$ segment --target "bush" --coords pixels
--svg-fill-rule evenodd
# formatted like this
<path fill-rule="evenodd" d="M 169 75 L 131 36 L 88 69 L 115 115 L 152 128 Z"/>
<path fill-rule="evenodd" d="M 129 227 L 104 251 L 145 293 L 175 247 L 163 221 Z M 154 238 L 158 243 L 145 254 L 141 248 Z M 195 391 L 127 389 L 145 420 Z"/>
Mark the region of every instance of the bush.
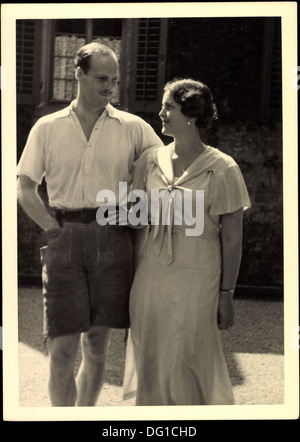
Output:
<path fill-rule="evenodd" d="M 282 135 L 280 123 L 267 123 L 261 124 L 257 123 L 239 123 L 228 125 L 216 125 L 215 131 L 206 135 L 210 143 L 235 159 L 241 168 L 250 196 L 252 207 L 244 213 L 244 222 L 243 258 L 238 283 L 243 285 L 276 286 L 281 287 L 283 283 L 283 218 L 282 153 Z"/>

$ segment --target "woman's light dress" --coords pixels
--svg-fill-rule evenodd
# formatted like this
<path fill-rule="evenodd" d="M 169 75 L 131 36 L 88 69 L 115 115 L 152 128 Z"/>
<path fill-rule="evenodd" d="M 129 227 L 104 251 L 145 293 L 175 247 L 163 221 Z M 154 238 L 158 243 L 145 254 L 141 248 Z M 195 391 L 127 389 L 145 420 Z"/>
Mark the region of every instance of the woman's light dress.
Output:
<path fill-rule="evenodd" d="M 164 201 L 169 200 L 169 215 L 172 222 L 167 225 L 153 225 L 158 213 L 149 214 L 152 223 L 142 257 L 136 272 L 130 296 L 130 311 L 131 325 L 127 349 L 124 383 L 124 399 L 136 395 L 136 405 L 193 405 L 234 404 L 234 398 L 221 343 L 217 320 L 217 313 L 221 274 L 220 215 L 251 207 L 246 186 L 239 167 L 231 157 L 210 146 L 191 164 L 181 177 L 173 178 L 174 143 L 168 146 L 146 152 L 137 165 L 135 179 L 135 188 L 146 188 L 150 208 L 151 191 L 160 190 Z M 185 198 L 188 206 L 191 194 L 193 198 L 194 213 L 184 209 Z M 160 220 L 164 219 L 162 204 L 158 206 Z M 181 207 L 179 192 L 183 197 Z M 192 230 L 198 224 L 198 232 Z M 196 196 L 198 207 L 196 212 Z"/>

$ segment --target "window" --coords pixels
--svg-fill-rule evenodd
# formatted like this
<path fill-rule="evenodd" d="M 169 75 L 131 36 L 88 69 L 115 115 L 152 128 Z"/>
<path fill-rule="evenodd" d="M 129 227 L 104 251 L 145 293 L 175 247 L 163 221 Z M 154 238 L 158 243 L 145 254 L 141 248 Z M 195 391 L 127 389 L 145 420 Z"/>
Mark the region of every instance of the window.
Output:
<path fill-rule="evenodd" d="M 74 20 L 69 19 L 67 20 L 56 20 L 55 26 L 54 43 L 54 56 L 53 77 L 52 100 L 57 101 L 70 101 L 75 98 L 77 91 L 77 82 L 74 76 L 74 66 L 73 62 L 76 51 L 83 45 L 92 41 L 96 41 L 106 45 L 113 49 L 120 61 L 121 54 L 122 32 L 122 19 L 110 19 L 82 20 L 84 19 Z M 116 104 L 120 103 L 120 92 L 118 87 L 111 103 Z"/>
<path fill-rule="evenodd" d="M 152 18 L 140 19 L 97 19 L 17 20 L 17 78 L 18 104 L 27 104 L 34 107 L 38 116 L 60 109 L 76 97 L 77 91 L 77 83 L 75 79 L 73 62 L 76 51 L 83 45 L 92 41 L 98 41 L 105 44 L 113 49 L 120 61 L 120 84 L 115 94 L 112 104 L 134 113 L 139 112 L 157 112 L 161 104 L 162 89 L 165 79 L 165 71 L 167 36 L 168 20 Z"/>

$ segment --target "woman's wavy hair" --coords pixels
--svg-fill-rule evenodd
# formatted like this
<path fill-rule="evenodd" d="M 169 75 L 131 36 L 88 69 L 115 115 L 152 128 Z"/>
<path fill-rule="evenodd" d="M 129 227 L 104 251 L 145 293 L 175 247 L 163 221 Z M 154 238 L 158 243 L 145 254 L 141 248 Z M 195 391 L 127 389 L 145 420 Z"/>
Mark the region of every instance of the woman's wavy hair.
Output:
<path fill-rule="evenodd" d="M 185 79 L 178 79 L 176 78 L 166 84 L 164 88 L 165 92 L 169 90 L 172 92 L 173 99 L 181 106 L 181 111 L 184 115 L 192 118 L 196 118 L 195 124 L 198 129 L 207 128 L 218 118 L 216 105 L 215 105 L 211 91 L 204 83 L 189 78 Z"/>

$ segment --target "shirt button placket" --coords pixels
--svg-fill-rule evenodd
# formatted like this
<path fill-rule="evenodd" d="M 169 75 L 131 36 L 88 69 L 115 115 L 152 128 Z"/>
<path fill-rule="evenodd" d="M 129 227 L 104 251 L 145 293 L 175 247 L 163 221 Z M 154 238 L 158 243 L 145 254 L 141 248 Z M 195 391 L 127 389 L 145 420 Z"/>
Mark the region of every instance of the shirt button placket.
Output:
<path fill-rule="evenodd" d="M 90 172 L 91 168 L 92 160 L 93 162 L 93 153 L 94 153 L 93 149 L 93 145 L 94 144 L 90 143 L 88 145 L 88 150 L 86 155 L 86 159 L 84 167 L 84 171 L 86 174 Z"/>

